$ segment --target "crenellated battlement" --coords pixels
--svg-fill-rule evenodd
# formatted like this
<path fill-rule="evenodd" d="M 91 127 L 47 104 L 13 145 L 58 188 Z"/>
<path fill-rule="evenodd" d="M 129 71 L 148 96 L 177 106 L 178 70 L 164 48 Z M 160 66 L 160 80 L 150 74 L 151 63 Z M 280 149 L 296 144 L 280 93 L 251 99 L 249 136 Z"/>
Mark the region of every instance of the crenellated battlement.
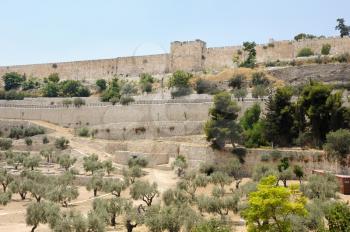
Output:
<path fill-rule="evenodd" d="M 207 69 L 220 69 L 233 66 L 232 57 L 242 51 L 242 46 L 231 46 L 207 48 L 206 42 L 198 39 L 194 41 L 175 41 L 170 44 L 170 53 L 154 55 L 122 57 L 107 59 L 53 63 L 24 65 L 4 66 L 0 66 L 0 76 L 7 72 L 15 72 L 41 78 L 46 77 L 52 73 L 58 73 L 62 79 L 93 80 L 104 78 L 109 79 L 116 75 L 119 75 L 124 77 L 137 76 L 141 73 L 148 73 L 162 75 L 173 72 L 177 70 L 194 71 L 199 71 Z M 300 41 L 291 41 L 287 40 L 281 41 L 274 41 L 272 40 L 267 43 L 257 45 L 257 61 L 262 62 L 291 59 L 295 58 L 299 50 L 305 47 L 311 48 L 316 55 L 321 53 L 322 44 L 331 44 L 331 49 L 330 54 L 333 55 L 350 52 L 350 38 L 346 37 L 342 38 L 338 37 L 328 37 L 326 38 L 305 39 Z"/>

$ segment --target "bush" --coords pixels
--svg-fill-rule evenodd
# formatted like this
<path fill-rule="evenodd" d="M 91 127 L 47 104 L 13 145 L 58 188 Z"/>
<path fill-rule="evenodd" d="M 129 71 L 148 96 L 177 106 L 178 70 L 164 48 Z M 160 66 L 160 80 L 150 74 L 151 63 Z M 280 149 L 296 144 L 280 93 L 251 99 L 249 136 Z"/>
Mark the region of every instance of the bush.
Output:
<path fill-rule="evenodd" d="M 58 97 L 59 95 L 59 87 L 58 83 L 53 82 L 50 82 L 46 83 L 42 89 L 42 95 L 45 97 Z"/>
<path fill-rule="evenodd" d="M 323 44 L 321 50 L 321 54 L 324 55 L 329 55 L 331 49 L 331 45 L 329 44 Z"/>
<path fill-rule="evenodd" d="M 120 86 L 119 81 L 116 77 L 109 82 L 108 88 L 101 94 L 101 101 L 106 102 L 110 102 L 114 103 L 119 101 L 121 95 L 120 94 Z"/>
<path fill-rule="evenodd" d="M 299 34 L 294 37 L 294 40 L 298 41 L 304 39 L 311 39 L 316 38 L 316 36 L 311 34 L 299 33 L 301 34 Z"/>
<path fill-rule="evenodd" d="M 153 88 L 152 84 L 154 83 L 154 79 L 151 74 L 146 73 L 142 73 L 140 76 L 139 84 L 142 92 L 146 92 L 148 93 L 152 92 L 152 86 Z"/>
<path fill-rule="evenodd" d="M 251 80 L 252 86 L 256 86 L 261 85 L 266 86 L 270 84 L 270 82 L 267 78 L 265 73 L 263 72 L 256 72 L 252 74 L 252 82 Z"/>
<path fill-rule="evenodd" d="M 106 80 L 102 79 L 98 79 L 96 82 L 96 86 L 100 89 L 98 90 L 102 92 L 103 91 L 107 88 L 107 84 Z"/>
<path fill-rule="evenodd" d="M 176 87 L 171 90 L 171 94 L 172 98 L 174 98 L 184 96 L 191 94 L 192 91 L 191 88 L 187 87 Z"/>
<path fill-rule="evenodd" d="M 5 100 L 23 100 L 24 98 L 24 94 L 22 92 L 14 91 L 16 90 L 11 90 L 7 92 L 5 92 Z"/>
<path fill-rule="evenodd" d="M 192 74 L 184 71 L 179 70 L 175 72 L 174 72 L 172 76 L 170 78 L 168 84 L 169 88 L 190 88 L 189 81 L 193 76 Z"/>
<path fill-rule="evenodd" d="M 237 74 L 233 76 L 229 81 L 228 86 L 234 89 L 239 89 L 243 87 L 244 83 L 244 81 L 246 78 L 244 74 Z"/>
<path fill-rule="evenodd" d="M 44 128 L 35 126 L 30 126 L 24 129 L 24 136 L 29 137 L 41 134 L 44 134 L 45 132 Z"/>
<path fill-rule="evenodd" d="M 314 52 L 310 49 L 312 48 L 308 48 L 307 47 L 303 48 L 298 52 L 297 57 L 306 57 L 314 55 Z"/>
<path fill-rule="evenodd" d="M 22 128 L 18 127 L 14 127 L 10 129 L 10 132 L 9 137 L 12 138 L 18 139 L 23 137 L 24 135 L 24 130 Z"/>
<path fill-rule="evenodd" d="M 48 76 L 48 81 L 55 83 L 58 83 L 60 81 L 59 74 L 57 73 L 53 73 Z"/>
<path fill-rule="evenodd" d="M 4 89 L 7 90 L 16 89 L 20 87 L 23 81 L 25 81 L 25 77 L 15 72 L 11 72 L 9 73 L 5 73 L 2 77 L 2 78 L 4 82 Z"/>
<path fill-rule="evenodd" d="M 263 162 L 268 162 L 270 159 L 270 155 L 268 154 L 262 154 L 260 160 Z"/>
<path fill-rule="evenodd" d="M 27 137 L 25 138 L 25 142 L 27 146 L 31 146 L 33 142 L 31 138 Z"/>
<path fill-rule="evenodd" d="M 345 129 L 339 129 L 339 130 L 332 132 L 328 133 L 326 136 L 326 142 L 324 145 L 324 150 L 330 155 L 334 157 L 338 160 L 345 163 L 344 159 L 346 156 L 350 151 L 350 131 Z"/>
<path fill-rule="evenodd" d="M 133 102 L 135 101 L 133 97 L 126 95 L 122 95 L 120 99 L 120 104 L 124 105 L 128 105 Z"/>
<path fill-rule="evenodd" d="M 44 136 L 42 139 L 42 143 L 44 144 L 48 144 L 49 142 L 49 140 L 47 136 Z"/>
<path fill-rule="evenodd" d="M 252 90 L 252 97 L 256 98 L 259 99 L 257 98 L 262 98 L 268 94 L 267 87 L 264 85 L 259 85 L 255 86 Z"/>
<path fill-rule="evenodd" d="M 121 88 L 121 95 L 133 95 L 137 94 L 137 89 L 134 83 L 132 82 L 124 82 Z"/>
<path fill-rule="evenodd" d="M 210 81 L 199 78 L 196 82 L 195 85 L 195 90 L 197 93 L 198 94 L 215 94 L 219 91 L 215 84 L 211 83 Z"/>
<path fill-rule="evenodd" d="M 59 149 L 63 150 L 67 148 L 69 143 L 69 140 L 65 139 L 67 138 L 62 137 L 55 140 L 55 146 L 58 150 Z"/>
<path fill-rule="evenodd" d="M 81 98 L 74 98 L 73 102 L 74 106 L 79 107 L 83 105 L 85 105 L 85 100 Z"/>
<path fill-rule="evenodd" d="M 90 92 L 88 88 L 84 86 L 83 86 L 81 82 L 76 80 L 66 80 L 59 83 L 59 85 L 62 96 L 69 97 L 86 97 L 90 96 Z"/>
<path fill-rule="evenodd" d="M 340 63 L 345 63 L 350 62 L 350 57 L 349 53 L 343 53 L 345 54 L 341 54 L 335 57 L 335 60 L 339 62 Z"/>
<path fill-rule="evenodd" d="M 0 149 L 3 150 L 7 150 L 11 148 L 12 146 L 12 140 L 10 139 L 4 138 L 0 138 Z"/>
<path fill-rule="evenodd" d="M 84 137 L 88 137 L 89 135 L 89 129 L 85 127 L 81 127 L 83 128 L 80 128 L 78 132 L 79 136 Z"/>

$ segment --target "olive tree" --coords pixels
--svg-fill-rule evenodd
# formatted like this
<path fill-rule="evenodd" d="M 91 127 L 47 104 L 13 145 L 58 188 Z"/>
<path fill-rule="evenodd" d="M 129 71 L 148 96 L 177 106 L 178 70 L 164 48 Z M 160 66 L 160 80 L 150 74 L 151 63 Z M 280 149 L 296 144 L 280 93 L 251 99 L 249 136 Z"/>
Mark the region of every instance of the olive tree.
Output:
<path fill-rule="evenodd" d="M 73 174 L 69 173 L 65 173 L 51 181 L 51 183 L 52 187 L 50 189 L 48 193 L 48 197 L 52 202 L 56 202 L 62 204 L 62 206 L 67 207 L 70 201 L 76 199 L 79 195 L 78 189 L 73 183 L 74 178 Z"/>
<path fill-rule="evenodd" d="M 188 166 L 187 161 L 186 163 L 186 158 L 184 156 L 180 155 L 178 156 L 177 156 L 175 160 L 172 164 L 172 167 L 175 171 L 178 177 L 182 177 L 185 173 L 185 171 Z"/>
<path fill-rule="evenodd" d="M 103 173 L 99 172 L 95 173 L 94 173 L 87 183 L 86 188 L 89 191 L 93 190 L 94 196 L 95 198 L 97 195 L 98 191 L 101 191 L 103 186 Z"/>
<path fill-rule="evenodd" d="M 92 176 L 94 173 L 94 172 L 103 168 L 102 162 L 100 161 L 99 160 L 98 156 L 94 154 L 91 154 L 91 155 L 84 157 L 83 160 L 84 161 L 83 164 L 84 170 L 87 172 L 91 172 Z"/>
<path fill-rule="evenodd" d="M 14 180 L 14 181 L 10 183 L 9 188 L 10 189 L 12 193 L 18 193 L 23 201 L 24 199 L 25 201 L 27 193 L 30 191 L 30 190 L 32 182 L 28 178 L 24 177 L 20 177 Z"/>
<path fill-rule="evenodd" d="M 126 189 L 128 186 L 128 182 L 120 179 L 106 179 L 103 181 L 102 190 L 105 192 L 109 192 L 116 197 L 120 197 L 122 191 Z"/>
<path fill-rule="evenodd" d="M 0 182 L 3 188 L 3 190 L 4 194 L 7 190 L 8 185 L 14 180 L 13 174 L 12 176 L 6 169 L 1 168 L 0 171 Z"/>
<path fill-rule="evenodd" d="M 30 155 L 26 157 L 25 156 L 23 163 L 24 167 L 27 168 L 31 168 L 29 169 L 34 170 L 34 168 L 39 166 L 41 159 L 42 158 L 38 155 Z"/>
<path fill-rule="evenodd" d="M 195 195 L 198 188 L 201 187 L 205 187 L 208 183 L 209 180 L 208 179 L 205 175 L 201 174 L 198 174 L 198 173 L 194 171 L 190 171 L 185 174 L 184 178 L 183 178 L 177 183 L 178 188 L 186 192 L 190 196 L 191 200 L 195 200 L 196 195 Z"/>
<path fill-rule="evenodd" d="M 65 154 L 61 155 L 58 159 L 58 162 L 62 168 L 63 167 L 66 171 L 70 170 L 68 169 L 73 166 L 77 160 L 75 157 L 71 157 L 70 154 Z"/>
<path fill-rule="evenodd" d="M 147 205 L 147 206 L 151 206 L 154 198 L 159 195 L 159 193 L 157 189 L 157 184 L 155 183 L 151 184 L 147 181 L 144 181 L 138 180 L 131 186 L 130 191 L 130 193 L 131 197 L 135 200 L 140 200 L 144 201 Z"/>
<path fill-rule="evenodd" d="M 75 210 L 72 210 L 68 211 L 63 211 L 59 216 L 55 225 L 51 226 L 50 226 L 54 232 L 87 232 L 87 221 L 84 217 L 81 212 Z"/>
<path fill-rule="evenodd" d="M 28 205 L 26 212 L 26 224 L 30 226 L 33 226 L 30 232 L 34 232 L 40 223 L 42 224 L 51 223 L 49 224 L 54 224 L 55 220 L 58 218 L 60 210 L 59 207 L 52 203 L 48 202 L 34 202 Z"/>

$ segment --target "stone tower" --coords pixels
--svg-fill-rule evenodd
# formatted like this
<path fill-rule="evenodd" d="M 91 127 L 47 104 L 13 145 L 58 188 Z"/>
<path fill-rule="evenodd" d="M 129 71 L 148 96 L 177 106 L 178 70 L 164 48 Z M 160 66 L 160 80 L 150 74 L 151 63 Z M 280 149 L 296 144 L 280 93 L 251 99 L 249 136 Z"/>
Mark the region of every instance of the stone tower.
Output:
<path fill-rule="evenodd" d="M 177 70 L 182 70 L 190 72 L 191 71 L 198 71 L 203 70 L 205 57 L 204 55 L 206 51 L 206 42 L 199 40 L 191 41 L 182 42 L 176 41 L 171 43 L 170 60 L 170 71 L 173 72 Z"/>

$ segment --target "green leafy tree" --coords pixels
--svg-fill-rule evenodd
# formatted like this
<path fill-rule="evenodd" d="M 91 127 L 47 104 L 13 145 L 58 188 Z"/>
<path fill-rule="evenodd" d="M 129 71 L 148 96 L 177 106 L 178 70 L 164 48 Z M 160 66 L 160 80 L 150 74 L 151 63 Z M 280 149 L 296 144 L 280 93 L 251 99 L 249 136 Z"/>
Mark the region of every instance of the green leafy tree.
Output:
<path fill-rule="evenodd" d="M 219 171 L 215 171 L 210 177 L 210 181 L 215 185 L 219 185 L 223 194 L 225 194 L 225 185 L 230 185 L 233 181 L 233 180 L 227 173 Z"/>
<path fill-rule="evenodd" d="M 126 207 L 130 207 L 126 199 L 122 198 L 112 198 L 110 199 L 95 199 L 93 203 L 93 209 L 99 213 L 99 214 L 104 215 L 107 217 L 106 219 L 109 223 L 111 226 L 115 227 L 117 223 L 116 220 L 117 216 L 121 215 L 126 209 Z"/>
<path fill-rule="evenodd" d="M 10 202 L 12 197 L 12 193 L 9 191 L 7 192 L 1 192 L 0 195 L 0 205 L 6 205 Z"/>
<path fill-rule="evenodd" d="M 53 82 L 49 82 L 47 83 L 43 86 L 41 92 L 42 90 L 42 95 L 45 97 L 58 97 L 59 95 L 60 88 L 58 84 L 59 83 Z"/>
<path fill-rule="evenodd" d="M 269 85 L 270 83 L 269 79 L 267 78 L 265 73 L 263 72 L 255 72 L 252 74 L 252 78 L 251 82 L 252 86 L 265 86 L 265 87 Z"/>
<path fill-rule="evenodd" d="M 144 174 L 143 170 L 142 169 L 138 164 L 127 169 L 125 168 L 123 168 L 122 173 L 124 177 L 127 181 L 128 183 L 132 183 L 133 184 L 135 182 L 136 178 L 139 178 L 143 176 Z"/>
<path fill-rule="evenodd" d="M 6 193 L 8 185 L 12 182 L 13 182 L 14 178 L 12 174 L 8 173 L 9 172 L 5 169 L 1 168 L 0 171 L 0 182 L 3 188 L 3 192 Z"/>
<path fill-rule="evenodd" d="M 119 179 L 115 179 L 107 178 L 109 179 L 105 179 L 103 182 L 102 190 L 105 192 L 109 192 L 116 197 L 120 197 L 121 196 L 121 192 L 127 188 L 128 186 L 128 185 L 127 181 Z"/>
<path fill-rule="evenodd" d="M 151 206 L 154 198 L 159 195 L 159 193 L 157 189 L 157 184 L 155 183 L 151 184 L 147 181 L 144 181 L 138 180 L 131 186 L 130 191 L 130 193 L 131 197 L 135 200 L 140 200 L 144 201 L 147 205 L 147 206 Z"/>
<path fill-rule="evenodd" d="M 240 89 L 235 89 L 233 92 L 233 93 L 235 97 L 235 99 L 236 97 L 239 102 L 240 98 L 243 102 L 244 100 L 244 99 L 247 95 L 248 93 L 246 88 L 242 88 Z"/>
<path fill-rule="evenodd" d="M 228 86 L 232 88 L 233 89 L 242 89 L 240 88 L 244 87 L 244 82 L 246 78 L 247 77 L 243 74 L 237 74 L 233 76 L 229 81 Z"/>
<path fill-rule="evenodd" d="M 10 189 L 12 193 L 18 193 L 23 201 L 24 199 L 25 201 L 28 192 L 29 192 L 32 183 L 29 179 L 25 177 L 21 177 L 16 179 L 12 182 L 9 185 L 9 189 Z"/>
<path fill-rule="evenodd" d="M 91 174 L 92 174 L 96 173 L 94 172 L 103 168 L 103 163 L 100 161 L 99 160 L 98 156 L 94 154 L 92 154 L 83 158 L 83 166 L 85 171 L 87 172 L 91 172 Z"/>
<path fill-rule="evenodd" d="M 112 101 L 119 101 L 120 97 L 121 97 L 120 90 L 121 89 L 119 81 L 116 77 L 109 82 L 108 88 L 101 94 L 101 101 L 105 102 Z"/>
<path fill-rule="evenodd" d="M 92 211 L 91 210 L 88 214 L 87 222 L 88 224 L 88 232 L 105 232 L 106 230 L 106 223 L 103 217 L 96 212 Z"/>
<path fill-rule="evenodd" d="M 340 34 L 340 35 L 343 39 L 344 36 L 349 36 L 350 30 L 350 26 L 348 26 L 345 24 L 345 20 L 342 18 L 338 18 L 337 21 L 338 25 L 334 28 L 337 30 L 339 30 Z"/>
<path fill-rule="evenodd" d="M 12 146 L 12 140 L 10 139 L 4 138 L 0 138 L 0 149 L 3 150 L 9 150 Z"/>
<path fill-rule="evenodd" d="M 60 156 L 58 162 L 60 165 L 62 167 L 67 171 L 74 165 L 77 160 L 75 157 L 71 157 L 70 154 L 64 154 Z"/>
<path fill-rule="evenodd" d="M 328 199 L 332 198 L 336 198 L 336 193 L 339 189 L 339 186 L 335 176 L 330 174 L 326 174 L 324 175 L 310 175 L 306 183 L 301 184 L 301 190 L 305 195 L 306 196 L 311 199 L 318 199 L 322 201 L 328 200 Z"/>
<path fill-rule="evenodd" d="M 26 136 L 25 141 L 26 145 L 28 146 L 32 146 L 32 144 L 33 142 L 31 138 L 27 137 Z"/>
<path fill-rule="evenodd" d="M 37 202 L 40 202 L 42 198 L 46 198 L 50 189 L 51 189 L 52 185 L 50 185 L 51 181 L 54 180 L 50 177 L 44 175 L 40 172 L 26 170 L 21 173 L 21 177 L 24 178 L 24 177 L 29 179 L 30 183 L 29 187 L 29 191 L 34 198 L 35 198 Z"/>
<path fill-rule="evenodd" d="M 185 191 L 190 197 L 191 200 L 194 201 L 196 197 L 196 192 L 199 187 L 206 187 L 209 182 L 209 178 L 206 176 L 202 174 L 199 174 L 194 171 L 188 171 L 184 176 L 178 183 L 177 185 L 178 189 Z"/>
<path fill-rule="evenodd" d="M 128 165 L 130 168 L 135 166 L 146 167 L 148 164 L 148 160 L 146 158 L 142 157 L 133 157 L 128 160 Z"/>
<path fill-rule="evenodd" d="M 30 155 L 26 157 L 25 157 L 23 161 L 23 166 L 26 168 L 31 168 L 29 169 L 34 170 L 35 167 L 39 167 L 40 161 L 41 161 L 41 157 L 38 155 Z"/>
<path fill-rule="evenodd" d="M 51 226 L 54 232 L 87 232 L 87 221 L 81 213 L 81 212 L 75 210 L 71 210 L 69 211 L 65 211 L 61 212 L 57 221 L 54 226 Z"/>
<path fill-rule="evenodd" d="M 261 112 L 261 108 L 259 104 L 255 103 L 254 105 L 246 110 L 243 115 L 240 119 L 240 124 L 244 130 L 252 129 L 255 123 L 256 123 L 259 121 Z"/>
<path fill-rule="evenodd" d="M 206 123 L 204 128 L 207 140 L 212 142 L 212 145 L 216 148 L 223 149 L 228 139 L 234 147 L 236 142 L 240 139 L 241 128 L 236 121 L 238 116 L 239 108 L 236 103 L 236 102 L 231 100 L 231 96 L 227 93 L 223 92 L 218 94 L 214 98 L 214 106 L 210 110 L 210 119 Z"/>
<path fill-rule="evenodd" d="M 292 186 L 288 188 L 281 187 L 276 185 L 277 178 L 273 176 L 269 176 L 262 179 L 259 184 L 256 192 L 251 192 L 249 195 L 247 208 L 242 213 L 243 218 L 247 221 L 248 231 L 276 231 L 280 232 L 291 231 L 291 222 L 289 216 L 294 215 L 304 216 L 308 214 L 305 208 L 306 200 L 300 193 L 297 186 Z"/>
<path fill-rule="evenodd" d="M 144 214 L 142 208 L 143 207 L 133 207 L 132 208 L 131 203 L 129 207 L 126 207 L 125 217 L 125 221 L 124 223 L 127 230 L 127 232 L 132 232 L 134 228 L 135 228 L 139 225 L 143 224 L 144 220 Z"/>
<path fill-rule="evenodd" d="M 339 130 L 332 132 L 328 133 L 326 136 L 326 142 L 323 146 L 324 149 L 327 153 L 328 154 L 333 157 L 338 161 L 339 161 L 342 166 L 346 166 L 346 158 L 350 151 L 350 131 L 346 129 L 339 129 Z"/>
<path fill-rule="evenodd" d="M 321 54 L 324 55 L 329 55 L 330 54 L 331 46 L 331 45 L 327 43 L 328 44 L 323 44 L 321 50 Z"/>
<path fill-rule="evenodd" d="M 291 101 L 292 94 L 291 89 L 287 88 L 277 88 L 275 95 L 270 95 L 268 100 L 266 104 L 265 129 L 265 137 L 274 145 L 287 146 L 291 144 L 296 135 L 294 124 L 294 117 L 293 117 L 295 109 Z"/>
<path fill-rule="evenodd" d="M 311 48 L 305 47 L 306 48 L 302 48 L 299 52 L 298 50 L 297 57 L 304 57 L 313 56 L 314 54 L 314 53 Z"/>
<path fill-rule="evenodd" d="M 98 196 L 97 195 L 98 191 L 101 191 L 103 187 L 103 173 L 99 172 L 95 173 L 94 173 L 87 183 L 86 188 L 89 191 L 93 190 L 94 197 Z"/>
<path fill-rule="evenodd" d="M 6 159 L 6 161 L 8 165 L 10 165 L 14 166 L 15 170 L 18 170 L 18 167 L 22 165 L 23 165 L 24 160 L 29 154 L 30 153 L 22 152 L 16 152 L 8 151 L 5 153 Z"/>
<path fill-rule="evenodd" d="M 33 226 L 30 232 L 34 232 L 40 223 L 43 224 L 49 223 L 52 224 L 56 218 L 58 218 L 60 210 L 59 207 L 51 203 L 47 202 L 35 202 L 28 205 L 26 212 L 26 221 L 27 225 Z"/>
<path fill-rule="evenodd" d="M 172 164 L 172 168 L 176 170 L 175 171 L 178 177 L 182 177 L 185 173 L 186 168 L 187 170 L 188 165 L 186 161 L 186 158 L 184 156 L 178 155 L 175 160 Z"/>
<path fill-rule="evenodd" d="M 62 96 L 69 97 L 86 97 L 90 96 L 90 92 L 88 88 L 84 86 L 83 86 L 81 82 L 77 80 L 65 80 L 59 83 L 60 89 Z"/>
<path fill-rule="evenodd" d="M 113 164 L 111 160 L 106 160 L 102 162 L 102 165 L 105 170 L 107 173 L 107 175 L 110 175 L 112 171 L 113 172 L 115 170 L 115 166 L 114 168 Z"/>
<path fill-rule="evenodd" d="M 316 36 L 311 34 L 309 34 L 301 33 L 297 35 L 293 38 L 297 41 L 305 39 L 311 39 L 316 38 Z"/>
<path fill-rule="evenodd" d="M 304 176 L 304 171 L 302 167 L 298 165 L 295 165 L 293 169 L 293 172 L 295 176 L 299 179 L 300 184 L 302 184 L 302 179 Z"/>
<path fill-rule="evenodd" d="M 272 175 L 277 176 L 278 174 L 278 172 L 274 166 L 267 164 L 258 164 L 253 168 L 252 175 L 252 179 L 255 181 L 259 181 L 265 177 Z"/>
<path fill-rule="evenodd" d="M 241 67 L 254 68 L 256 65 L 256 51 L 255 46 L 256 48 L 256 43 L 254 42 L 244 42 L 243 45 L 243 51 L 247 53 L 247 57 L 246 58 L 240 65 Z"/>
<path fill-rule="evenodd" d="M 50 184 L 52 185 L 52 186 L 47 194 L 48 196 L 47 198 L 54 202 L 62 204 L 62 206 L 67 207 L 68 207 L 69 202 L 75 199 L 79 196 L 78 188 L 74 185 L 73 181 L 74 179 L 74 175 L 70 173 L 65 173 L 52 180 Z"/>
<path fill-rule="evenodd" d="M 4 82 L 4 89 L 7 91 L 12 89 L 16 89 L 20 87 L 22 83 L 23 82 L 25 81 L 25 77 L 15 72 L 11 72 L 9 73 L 5 73 L 2 77 L 2 78 Z"/>
<path fill-rule="evenodd" d="M 261 99 L 267 95 L 268 95 L 268 91 L 266 86 L 262 85 L 256 85 L 252 90 L 252 97 L 257 98 L 257 99 L 261 98 Z"/>

